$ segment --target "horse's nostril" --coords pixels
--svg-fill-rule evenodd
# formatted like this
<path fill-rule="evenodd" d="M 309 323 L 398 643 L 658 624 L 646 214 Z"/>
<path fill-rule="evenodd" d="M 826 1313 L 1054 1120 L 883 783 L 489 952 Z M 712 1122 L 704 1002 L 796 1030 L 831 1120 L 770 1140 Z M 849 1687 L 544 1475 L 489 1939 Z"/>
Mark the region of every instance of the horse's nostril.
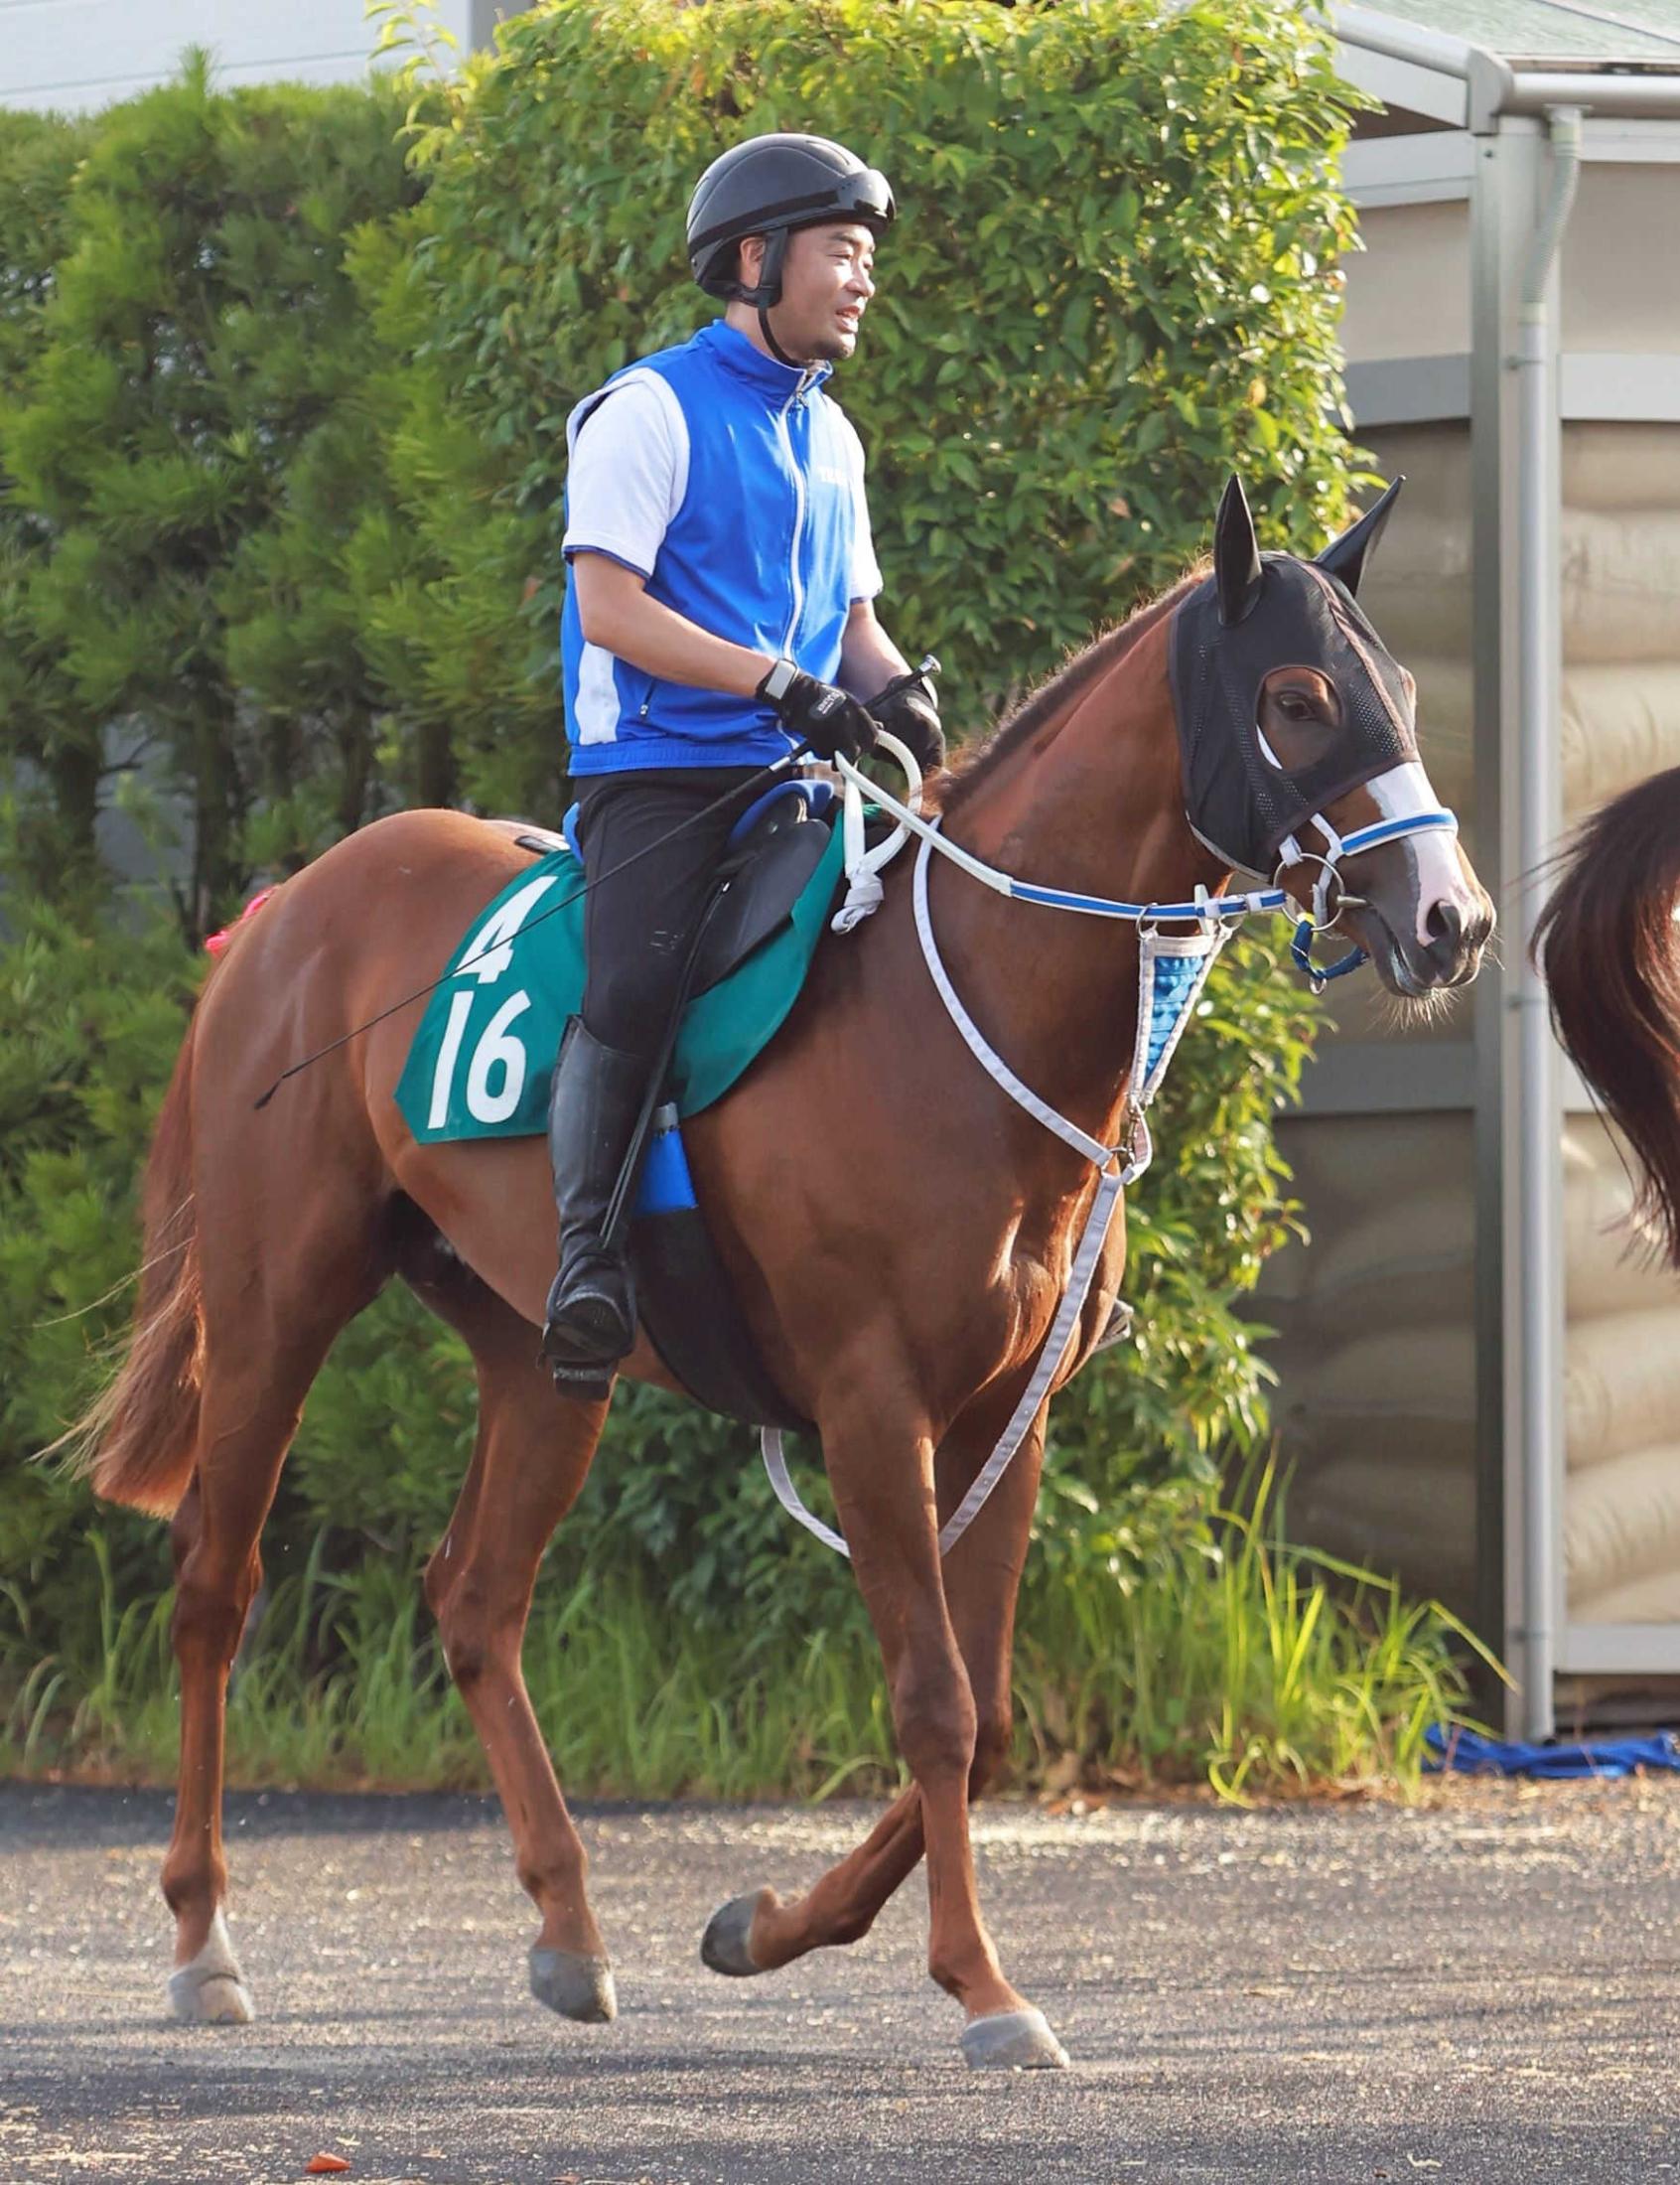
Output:
<path fill-rule="evenodd" d="M 1457 953 L 1464 936 L 1464 924 L 1459 906 L 1451 901 L 1440 901 L 1430 908 L 1425 925 L 1433 951 L 1449 960 Z"/>

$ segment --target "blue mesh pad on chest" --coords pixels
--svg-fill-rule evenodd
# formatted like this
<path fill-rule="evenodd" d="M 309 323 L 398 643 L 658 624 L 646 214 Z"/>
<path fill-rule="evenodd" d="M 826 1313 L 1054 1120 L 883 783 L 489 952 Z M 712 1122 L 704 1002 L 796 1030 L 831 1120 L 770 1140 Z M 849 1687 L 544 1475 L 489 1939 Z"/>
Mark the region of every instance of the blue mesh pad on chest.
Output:
<path fill-rule="evenodd" d="M 1181 957 L 1158 957 L 1152 967 L 1153 1004 L 1146 1060 L 1146 1074 L 1153 1078 L 1201 982 L 1202 967 L 1195 959 Z"/>
<path fill-rule="evenodd" d="M 1192 1014 L 1206 977 L 1231 929 L 1225 926 L 1211 926 L 1184 936 L 1168 937 L 1147 929 L 1140 931 L 1139 1014 L 1132 1077 L 1132 1100 L 1141 1109 L 1149 1104 L 1158 1091 L 1178 1043 Z"/>
<path fill-rule="evenodd" d="M 566 1019 L 581 1006 L 585 974 L 583 899 L 563 902 L 582 885 L 578 861 L 562 849 L 529 866 L 478 916 L 464 938 L 416 1032 L 394 1097 L 417 1143 L 543 1134 L 552 1067 Z M 839 828 L 782 925 L 719 982 L 694 998 L 683 1012 L 669 1093 L 682 1117 L 697 1113 L 725 1094 L 779 1030 L 802 988 L 843 875 L 844 847 Z"/>

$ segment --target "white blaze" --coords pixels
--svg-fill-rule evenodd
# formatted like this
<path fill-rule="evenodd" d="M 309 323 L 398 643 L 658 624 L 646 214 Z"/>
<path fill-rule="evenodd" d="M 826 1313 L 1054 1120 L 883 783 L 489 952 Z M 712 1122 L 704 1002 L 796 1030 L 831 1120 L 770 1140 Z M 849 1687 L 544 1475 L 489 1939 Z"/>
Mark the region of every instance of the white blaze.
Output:
<path fill-rule="evenodd" d="M 1431 912 L 1440 905 L 1454 904 L 1467 924 L 1479 909 L 1473 891 L 1466 880 L 1454 833 L 1438 830 L 1409 837 L 1404 844 L 1411 858 L 1416 882 L 1416 939 L 1426 948 L 1433 939 L 1427 924 Z M 1367 786 L 1384 819 L 1410 817 L 1442 808 L 1422 764 L 1412 760 L 1374 777 Z"/>

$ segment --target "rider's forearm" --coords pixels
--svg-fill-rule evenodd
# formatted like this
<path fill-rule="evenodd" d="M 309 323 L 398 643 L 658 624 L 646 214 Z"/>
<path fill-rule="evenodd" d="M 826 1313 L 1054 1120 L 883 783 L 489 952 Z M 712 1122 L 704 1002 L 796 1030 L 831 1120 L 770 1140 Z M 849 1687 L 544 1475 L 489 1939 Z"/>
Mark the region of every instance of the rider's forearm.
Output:
<path fill-rule="evenodd" d="M 850 693 L 867 702 L 910 668 L 907 660 L 867 606 L 853 609 L 842 638 L 841 664 L 835 681 Z"/>
<path fill-rule="evenodd" d="M 583 619 L 584 638 L 639 669 L 660 679 L 752 697 L 773 662 L 774 655 L 762 655 L 716 637 L 637 589 L 624 589 L 618 596 L 591 604 Z"/>

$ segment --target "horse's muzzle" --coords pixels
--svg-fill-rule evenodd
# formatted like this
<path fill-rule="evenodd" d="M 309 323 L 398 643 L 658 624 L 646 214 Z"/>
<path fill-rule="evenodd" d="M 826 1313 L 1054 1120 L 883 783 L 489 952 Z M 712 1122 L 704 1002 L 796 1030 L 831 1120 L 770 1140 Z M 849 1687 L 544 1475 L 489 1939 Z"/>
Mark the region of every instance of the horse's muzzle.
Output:
<path fill-rule="evenodd" d="M 1392 922 L 1377 902 L 1369 900 L 1358 915 L 1360 937 L 1384 985 L 1392 992 L 1409 1000 L 1467 985 L 1475 977 L 1494 925 L 1493 906 L 1479 889 L 1468 901 L 1458 896 L 1436 901 L 1413 929 L 1412 921 Z M 1428 938 L 1420 941 L 1418 929 Z"/>

